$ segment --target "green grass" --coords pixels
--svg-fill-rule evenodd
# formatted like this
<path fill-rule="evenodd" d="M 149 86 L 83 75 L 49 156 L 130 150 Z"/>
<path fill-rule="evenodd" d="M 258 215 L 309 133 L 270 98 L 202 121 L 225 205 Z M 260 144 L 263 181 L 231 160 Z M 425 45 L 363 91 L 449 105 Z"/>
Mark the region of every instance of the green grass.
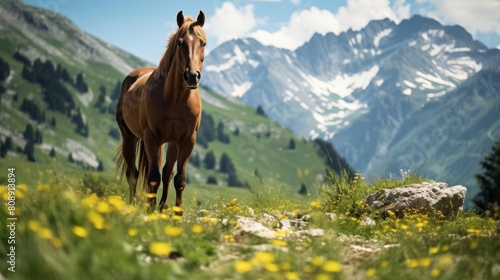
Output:
<path fill-rule="evenodd" d="M 174 215 L 172 207 L 164 213 L 148 213 L 143 199 L 135 205 L 129 205 L 126 187 L 100 175 L 85 175 L 79 178 L 57 178 L 54 174 L 46 176 L 47 182 L 27 185 L 18 183 L 16 193 L 16 224 L 15 235 L 16 273 L 8 271 L 9 264 L 5 261 L 0 264 L 1 274 L 9 279 L 187 279 L 349 279 L 496 279 L 500 276 L 500 221 L 463 212 L 451 217 L 428 216 L 411 213 L 402 218 L 389 215 L 383 219 L 373 214 L 376 224 L 371 226 L 363 225 L 361 218 L 372 214 L 367 208 L 354 215 L 351 207 L 359 198 L 342 197 L 353 203 L 334 204 L 327 189 L 355 187 L 359 192 L 363 189 L 393 188 L 409 182 L 381 180 L 369 183 L 363 181 L 361 173 L 354 178 L 341 177 L 327 183 L 317 195 L 301 197 L 290 196 L 286 186 L 255 181 L 250 190 L 246 189 L 198 185 L 187 185 L 182 218 Z M 276 238 L 265 239 L 243 231 L 238 224 L 239 217 L 251 217 L 276 233 Z M 325 234 L 314 237 L 304 234 L 297 234 L 298 228 L 280 228 L 278 221 L 282 219 L 295 219 L 307 215 L 307 225 L 299 230 L 322 229 Z M 10 233 L 8 227 L 1 227 L 1 253 L 10 251 L 6 240 Z M 0 209 L 0 220 L 7 221 L 8 215 L 6 207 Z M 0 200 L 6 201 L 8 194 L 5 186 L 0 191 Z M 327 210 L 336 216 L 332 219 L 326 214 Z M 276 218 L 262 218 L 265 213 Z M 423 179 L 412 178 L 411 182 Z"/>

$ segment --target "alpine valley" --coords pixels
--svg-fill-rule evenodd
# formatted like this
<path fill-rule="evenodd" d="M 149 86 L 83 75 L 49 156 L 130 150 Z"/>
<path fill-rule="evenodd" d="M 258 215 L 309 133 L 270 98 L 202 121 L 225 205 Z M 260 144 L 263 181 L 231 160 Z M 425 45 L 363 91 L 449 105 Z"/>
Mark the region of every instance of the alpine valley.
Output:
<path fill-rule="evenodd" d="M 16 168 L 17 182 L 32 185 L 52 183 L 62 177 L 68 177 L 92 188 L 108 187 L 114 178 L 116 161 L 113 157 L 115 148 L 120 144 L 120 136 L 114 114 L 122 80 L 131 69 L 153 65 L 88 34 L 72 23 L 69 19 L 51 11 L 30 6 L 18 0 L 5 0 L 0 2 L 0 147 L 0 169 Z M 326 142 L 311 141 L 295 136 L 290 130 L 271 120 L 236 98 L 229 98 L 216 93 L 205 87 L 201 87 L 203 106 L 202 124 L 198 133 L 197 144 L 188 168 L 188 176 L 190 193 L 207 194 L 211 199 L 218 194 L 230 193 L 225 186 L 242 187 L 251 185 L 256 178 L 268 184 L 286 185 L 296 195 L 300 187 L 302 195 L 314 192 L 313 186 L 318 185 L 321 175 L 330 163 L 347 165 Z M 8 178 L 0 174 L 0 184 L 6 184 Z M 324 156 L 323 150 L 327 148 L 333 161 Z"/>
<path fill-rule="evenodd" d="M 495 140 L 500 139 L 500 50 L 488 48 L 460 26 L 446 26 L 432 19 L 416 15 L 397 24 L 387 19 L 372 21 L 359 31 L 350 30 L 337 35 L 332 33 L 316 34 L 306 43 L 294 51 L 266 46 L 251 38 L 244 38 L 226 42 L 212 51 L 207 58 L 203 83 L 217 92 L 239 98 L 249 105 L 262 107 L 268 116 L 287 127 L 301 137 L 319 138 L 332 142 L 337 150 L 355 169 L 372 176 L 387 177 L 411 171 L 435 180 L 468 186 L 468 198 L 477 192 L 474 174 L 480 172 L 479 162 L 489 151 Z"/>

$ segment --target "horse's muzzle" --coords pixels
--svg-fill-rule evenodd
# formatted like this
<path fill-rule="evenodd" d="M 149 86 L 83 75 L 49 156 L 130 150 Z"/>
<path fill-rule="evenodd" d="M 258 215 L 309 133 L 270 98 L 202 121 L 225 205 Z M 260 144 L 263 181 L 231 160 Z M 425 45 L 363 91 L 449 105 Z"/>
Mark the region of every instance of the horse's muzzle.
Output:
<path fill-rule="evenodd" d="M 189 89 L 195 89 L 197 88 L 201 78 L 201 74 L 200 71 L 193 72 L 189 71 L 185 71 L 183 77 L 184 81 L 186 85 Z"/>

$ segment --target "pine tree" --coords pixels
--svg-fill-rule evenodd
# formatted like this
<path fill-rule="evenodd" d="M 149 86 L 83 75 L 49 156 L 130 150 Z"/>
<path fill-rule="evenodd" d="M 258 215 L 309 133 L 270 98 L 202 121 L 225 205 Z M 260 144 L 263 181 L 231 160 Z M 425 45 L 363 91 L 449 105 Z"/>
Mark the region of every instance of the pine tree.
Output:
<path fill-rule="evenodd" d="M 54 148 L 55 147 L 52 147 L 49 153 L 49 155 L 52 159 L 53 158 L 56 156 L 56 152 Z"/>
<path fill-rule="evenodd" d="M 300 195 L 307 195 L 307 189 L 305 185 L 306 184 L 301 184 L 301 186 L 298 192 Z"/>
<path fill-rule="evenodd" d="M 104 165 L 102 161 L 103 160 L 98 160 L 98 164 L 97 171 L 101 172 L 104 171 Z"/>
<path fill-rule="evenodd" d="M 235 173 L 236 171 L 235 167 L 233 163 L 229 157 L 226 153 L 221 154 L 219 171 L 223 173 L 232 174 L 230 173 Z"/>
<path fill-rule="evenodd" d="M 77 76 L 75 84 L 75 87 L 79 92 L 84 93 L 88 91 L 88 86 L 84 79 L 83 73 L 79 73 Z"/>
<path fill-rule="evenodd" d="M 216 185 L 218 184 L 217 179 L 213 176 L 208 176 L 207 180 L 206 181 L 207 184 Z"/>
<path fill-rule="evenodd" d="M 266 115 L 263 109 L 259 104 L 256 109 L 256 114 L 264 116 L 266 116 Z"/>
<path fill-rule="evenodd" d="M 190 158 L 190 163 L 194 166 L 196 167 L 200 167 L 201 161 L 200 163 L 200 158 L 198 153 L 194 153 Z"/>
<path fill-rule="evenodd" d="M 35 162 L 36 162 L 36 160 L 34 152 L 35 152 L 34 145 L 35 144 L 33 140 L 28 140 L 23 151 L 24 154 L 26 154 L 28 161 Z"/>
<path fill-rule="evenodd" d="M 288 149 L 291 150 L 295 150 L 296 147 L 295 142 L 293 138 L 290 138 L 289 143 Z"/>
<path fill-rule="evenodd" d="M 500 145 L 500 141 L 497 141 L 493 146 L 489 154 L 479 162 L 485 173 L 474 175 L 477 181 L 480 189 L 479 193 L 472 199 L 473 203 L 477 206 L 485 210 L 496 212 L 500 215 Z"/>
<path fill-rule="evenodd" d="M 1 143 L 0 146 L 0 156 L 1 158 L 5 158 L 7 154 L 8 151 L 6 146 L 5 143 Z"/>
<path fill-rule="evenodd" d="M 41 133 L 39 129 L 36 129 L 35 136 L 34 140 L 36 144 L 42 144 L 43 142 L 42 134 Z"/>
<path fill-rule="evenodd" d="M 33 128 L 31 124 L 27 124 L 24 132 L 23 133 L 24 139 L 28 141 L 36 139 L 35 138 L 35 134 Z"/>
<path fill-rule="evenodd" d="M 222 121 L 220 121 L 217 126 L 217 140 L 221 142 L 222 143 L 226 143 L 226 144 L 230 143 L 230 139 L 229 135 L 225 134 L 224 131 L 224 125 Z"/>
<path fill-rule="evenodd" d="M 10 67 L 8 63 L 6 62 L 1 58 L 0 59 L 0 81 L 4 81 L 5 80 L 9 77 L 10 73 Z"/>
<path fill-rule="evenodd" d="M 204 165 L 205 169 L 214 169 L 216 164 L 216 159 L 214 153 L 211 151 L 209 151 L 206 155 L 203 162 L 204 162 Z"/>

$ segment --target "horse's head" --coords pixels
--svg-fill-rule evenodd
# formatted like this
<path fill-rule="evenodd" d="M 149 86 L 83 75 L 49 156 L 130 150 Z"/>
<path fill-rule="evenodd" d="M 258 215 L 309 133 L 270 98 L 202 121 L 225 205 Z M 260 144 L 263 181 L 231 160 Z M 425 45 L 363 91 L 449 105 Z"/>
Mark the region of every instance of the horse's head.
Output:
<path fill-rule="evenodd" d="M 205 15 L 201 10 L 196 21 L 190 18 L 184 18 L 181 10 L 177 15 L 177 23 L 179 27 L 177 41 L 176 40 L 177 48 L 177 55 L 180 60 L 179 71 L 183 71 L 183 80 L 188 89 L 196 89 L 201 79 L 201 74 L 204 58 L 204 49 L 206 44 L 207 38 L 202 28 L 205 21 Z"/>

